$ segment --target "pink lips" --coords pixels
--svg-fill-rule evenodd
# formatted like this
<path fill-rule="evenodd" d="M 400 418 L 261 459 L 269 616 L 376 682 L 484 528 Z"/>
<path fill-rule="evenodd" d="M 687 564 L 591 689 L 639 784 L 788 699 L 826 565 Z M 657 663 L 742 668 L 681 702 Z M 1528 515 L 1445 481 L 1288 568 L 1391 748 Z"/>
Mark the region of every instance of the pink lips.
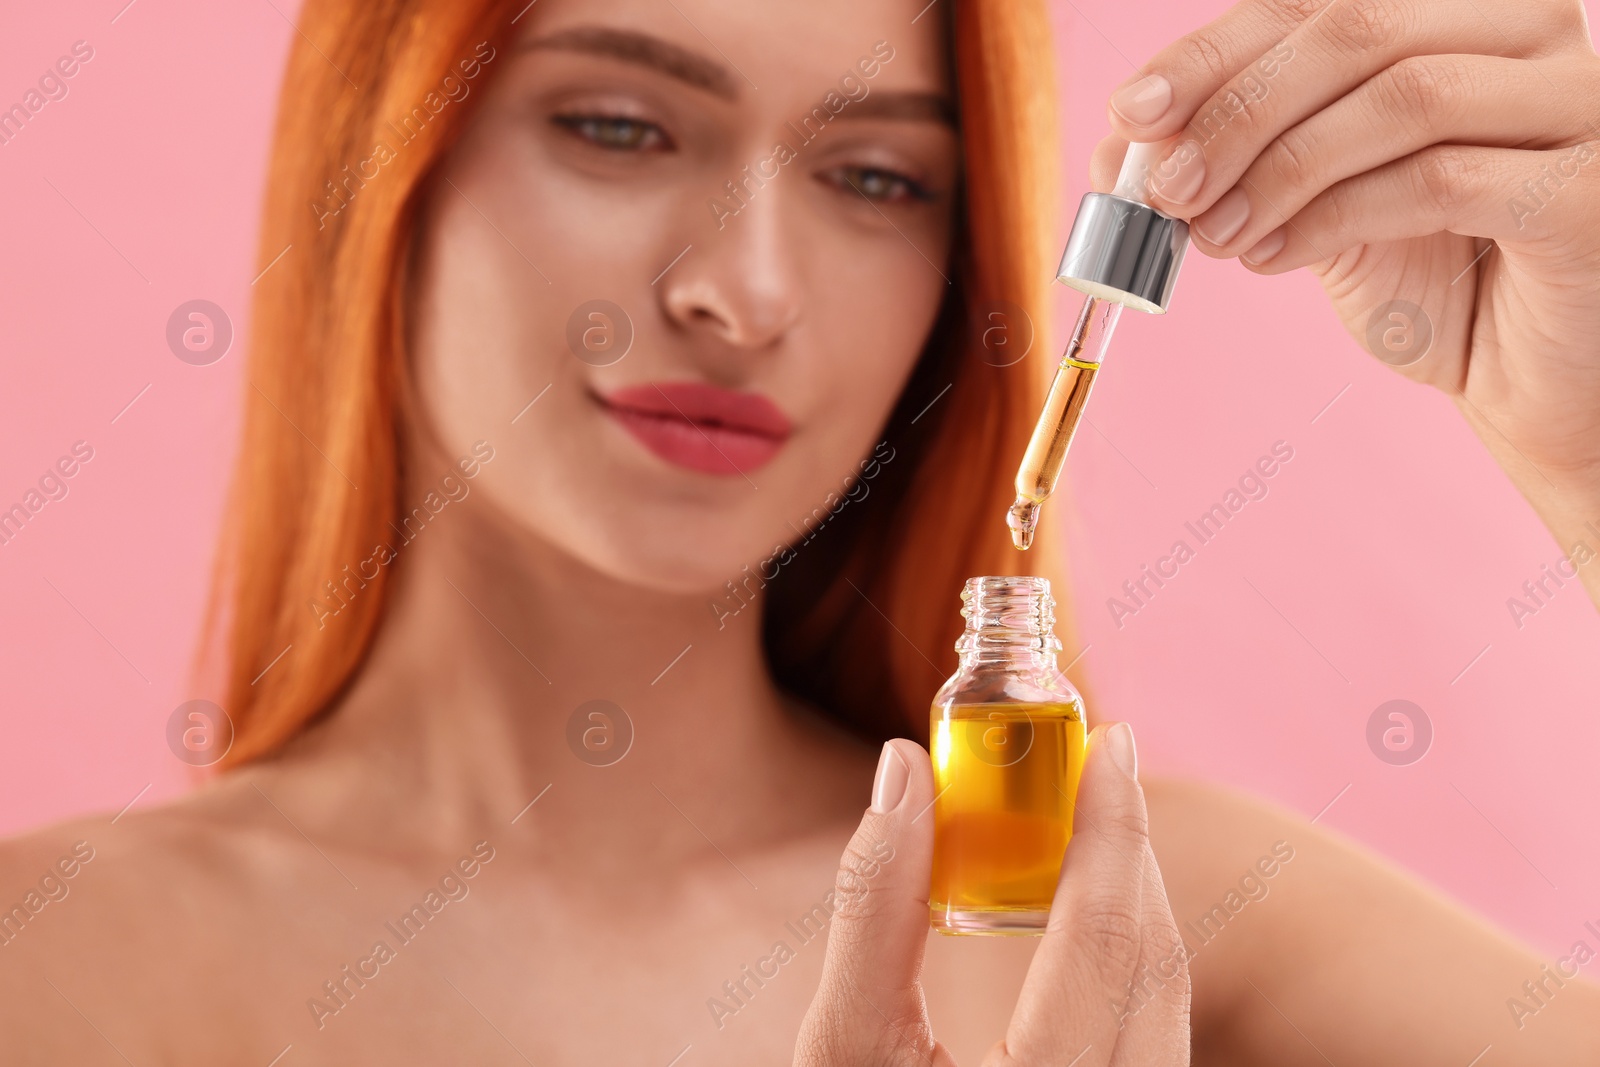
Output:
<path fill-rule="evenodd" d="M 792 432 L 792 423 L 772 401 L 757 393 L 733 391 L 701 383 L 665 382 L 622 388 L 600 398 L 603 409 L 650 451 L 662 459 L 688 469 L 711 474 L 734 475 L 756 470 L 776 456 Z"/>

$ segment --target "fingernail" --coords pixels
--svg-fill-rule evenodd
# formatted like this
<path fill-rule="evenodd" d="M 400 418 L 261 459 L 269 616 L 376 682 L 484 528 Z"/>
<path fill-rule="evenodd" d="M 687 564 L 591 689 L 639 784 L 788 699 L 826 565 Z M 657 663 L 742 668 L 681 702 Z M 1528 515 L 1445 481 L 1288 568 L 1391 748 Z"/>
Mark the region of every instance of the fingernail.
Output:
<path fill-rule="evenodd" d="M 1205 163 L 1203 153 L 1198 143 L 1193 140 L 1186 140 L 1178 144 L 1151 172 L 1150 183 L 1154 192 L 1172 204 L 1184 204 L 1197 194 L 1205 179 Z"/>
<path fill-rule="evenodd" d="M 1109 99 L 1110 107 L 1117 116 L 1130 124 L 1145 126 L 1153 125 L 1165 114 L 1172 104 L 1173 96 L 1172 87 L 1166 79 L 1158 74 L 1151 74 L 1137 79 L 1115 91 Z"/>
<path fill-rule="evenodd" d="M 881 753 L 874 780 L 870 810 L 878 814 L 886 813 L 898 805 L 906 790 L 909 777 L 909 767 L 891 744 L 886 742 Z"/>
<path fill-rule="evenodd" d="M 1236 186 L 1225 194 L 1209 209 L 1193 222 L 1194 230 L 1208 242 L 1219 246 L 1227 243 L 1244 227 L 1250 216 L 1249 197 L 1242 188 Z"/>
<path fill-rule="evenodd" d="M 1240 257 L 1247 263 L 1254 266 L 1259 266 L 1272 258 L 1282 251 L 1286 243 L 1286 233 L 1284 227 L 1280 227 L 1267 235 Z"/>
<path fill-rule="evenodd" d="M 1125 722 L 1119 722 L 1109 727 L 1105 735 L 1108 748 L 1113 759 L 1119 768 L 1131 778 L 1137 780 L 1137 754 L 1131 725 Z"/>

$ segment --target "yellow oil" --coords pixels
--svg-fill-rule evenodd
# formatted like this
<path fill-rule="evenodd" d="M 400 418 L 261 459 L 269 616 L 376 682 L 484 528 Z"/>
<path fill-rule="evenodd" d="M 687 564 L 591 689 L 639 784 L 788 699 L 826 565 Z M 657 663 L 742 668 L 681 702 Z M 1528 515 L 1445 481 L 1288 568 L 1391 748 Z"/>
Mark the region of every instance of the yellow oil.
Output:
<path fill-rule="evenodd" d="M 933 708 L 931 737 L 937 799 L 933 806 L 935 842 L 930 901 L 933 928 L 945 933 L 1042 934 L 1073 825 L 1074 804 L 1084 759 L 1086 732 L 1080 704 L 991 703 Z"/>
<path fill-rule="evenodd" d="M 1121 304 L 1090 297 L 1085 299 L 1065 352 L 1058 365 L 1043 406 L 1014 481 L 1016 497 L 1006 516 L 1015 548 L 1027 550 L 1034 539 L 1042 502 L 1053 493 L 1100 367 L 1101 358 L 1120 317 Z"/>
<path fill-rule="evenodd" d="M 1025 452 L 1014 482 L 1017 496 L 1006 517 L 1015 547 L 1024 551 L 1031 546 L 1039 517 L 1040 505 L 1054 490 L 1098 372 L 1098 365 L 1069 358 L 1063 360 L 1054 377 L 1045 404 Z"/>

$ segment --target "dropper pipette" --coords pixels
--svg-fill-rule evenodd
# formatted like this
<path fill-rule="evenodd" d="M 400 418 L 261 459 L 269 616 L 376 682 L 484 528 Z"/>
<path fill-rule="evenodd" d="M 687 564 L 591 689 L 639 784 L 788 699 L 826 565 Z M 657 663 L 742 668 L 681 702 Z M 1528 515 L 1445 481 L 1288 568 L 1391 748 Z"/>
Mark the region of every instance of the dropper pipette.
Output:
<path fill-rule="evenodd" d="M 1165 143 L 1130 144 L 1112 194 L 1089 193 L 1082 199 L 1056 278 L 1086 296 L 1015 479 L 1016 499 L 1006 514 L 1014 545 L 1023 551 L 1031 546 L 1042 503 L 1053 491 L 1123 306 L 1159 314 L 1165 312 L 1188 244 L 1188 223 L 1159 212 L 1148 204 L 1149 185 L 1158 178 L 1151 171 L 1165 147 Z"/>

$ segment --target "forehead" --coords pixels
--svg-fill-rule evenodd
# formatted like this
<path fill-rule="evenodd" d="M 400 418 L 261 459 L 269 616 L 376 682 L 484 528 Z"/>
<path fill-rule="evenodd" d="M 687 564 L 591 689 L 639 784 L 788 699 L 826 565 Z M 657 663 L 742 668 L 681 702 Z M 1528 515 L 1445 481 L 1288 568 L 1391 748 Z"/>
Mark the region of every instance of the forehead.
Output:
<path fill-rule="evenodd" d="M 564 49 L 649 65 L 726 98 L 771 106 L 816 103 L 811 98 L 836 86 L 842 76 L 857 73 L 858 64 L 886 44 L 894 56 L 873 76 L 874 88 L 949 91 L 944 7 L 955 0 L 938 0 L 930 7 L 925 0 L 806 0 L 797 3 L 772 0 L 538 0 L 517 22 L 519 47 L 540 41 L 560 43 Z"/>

